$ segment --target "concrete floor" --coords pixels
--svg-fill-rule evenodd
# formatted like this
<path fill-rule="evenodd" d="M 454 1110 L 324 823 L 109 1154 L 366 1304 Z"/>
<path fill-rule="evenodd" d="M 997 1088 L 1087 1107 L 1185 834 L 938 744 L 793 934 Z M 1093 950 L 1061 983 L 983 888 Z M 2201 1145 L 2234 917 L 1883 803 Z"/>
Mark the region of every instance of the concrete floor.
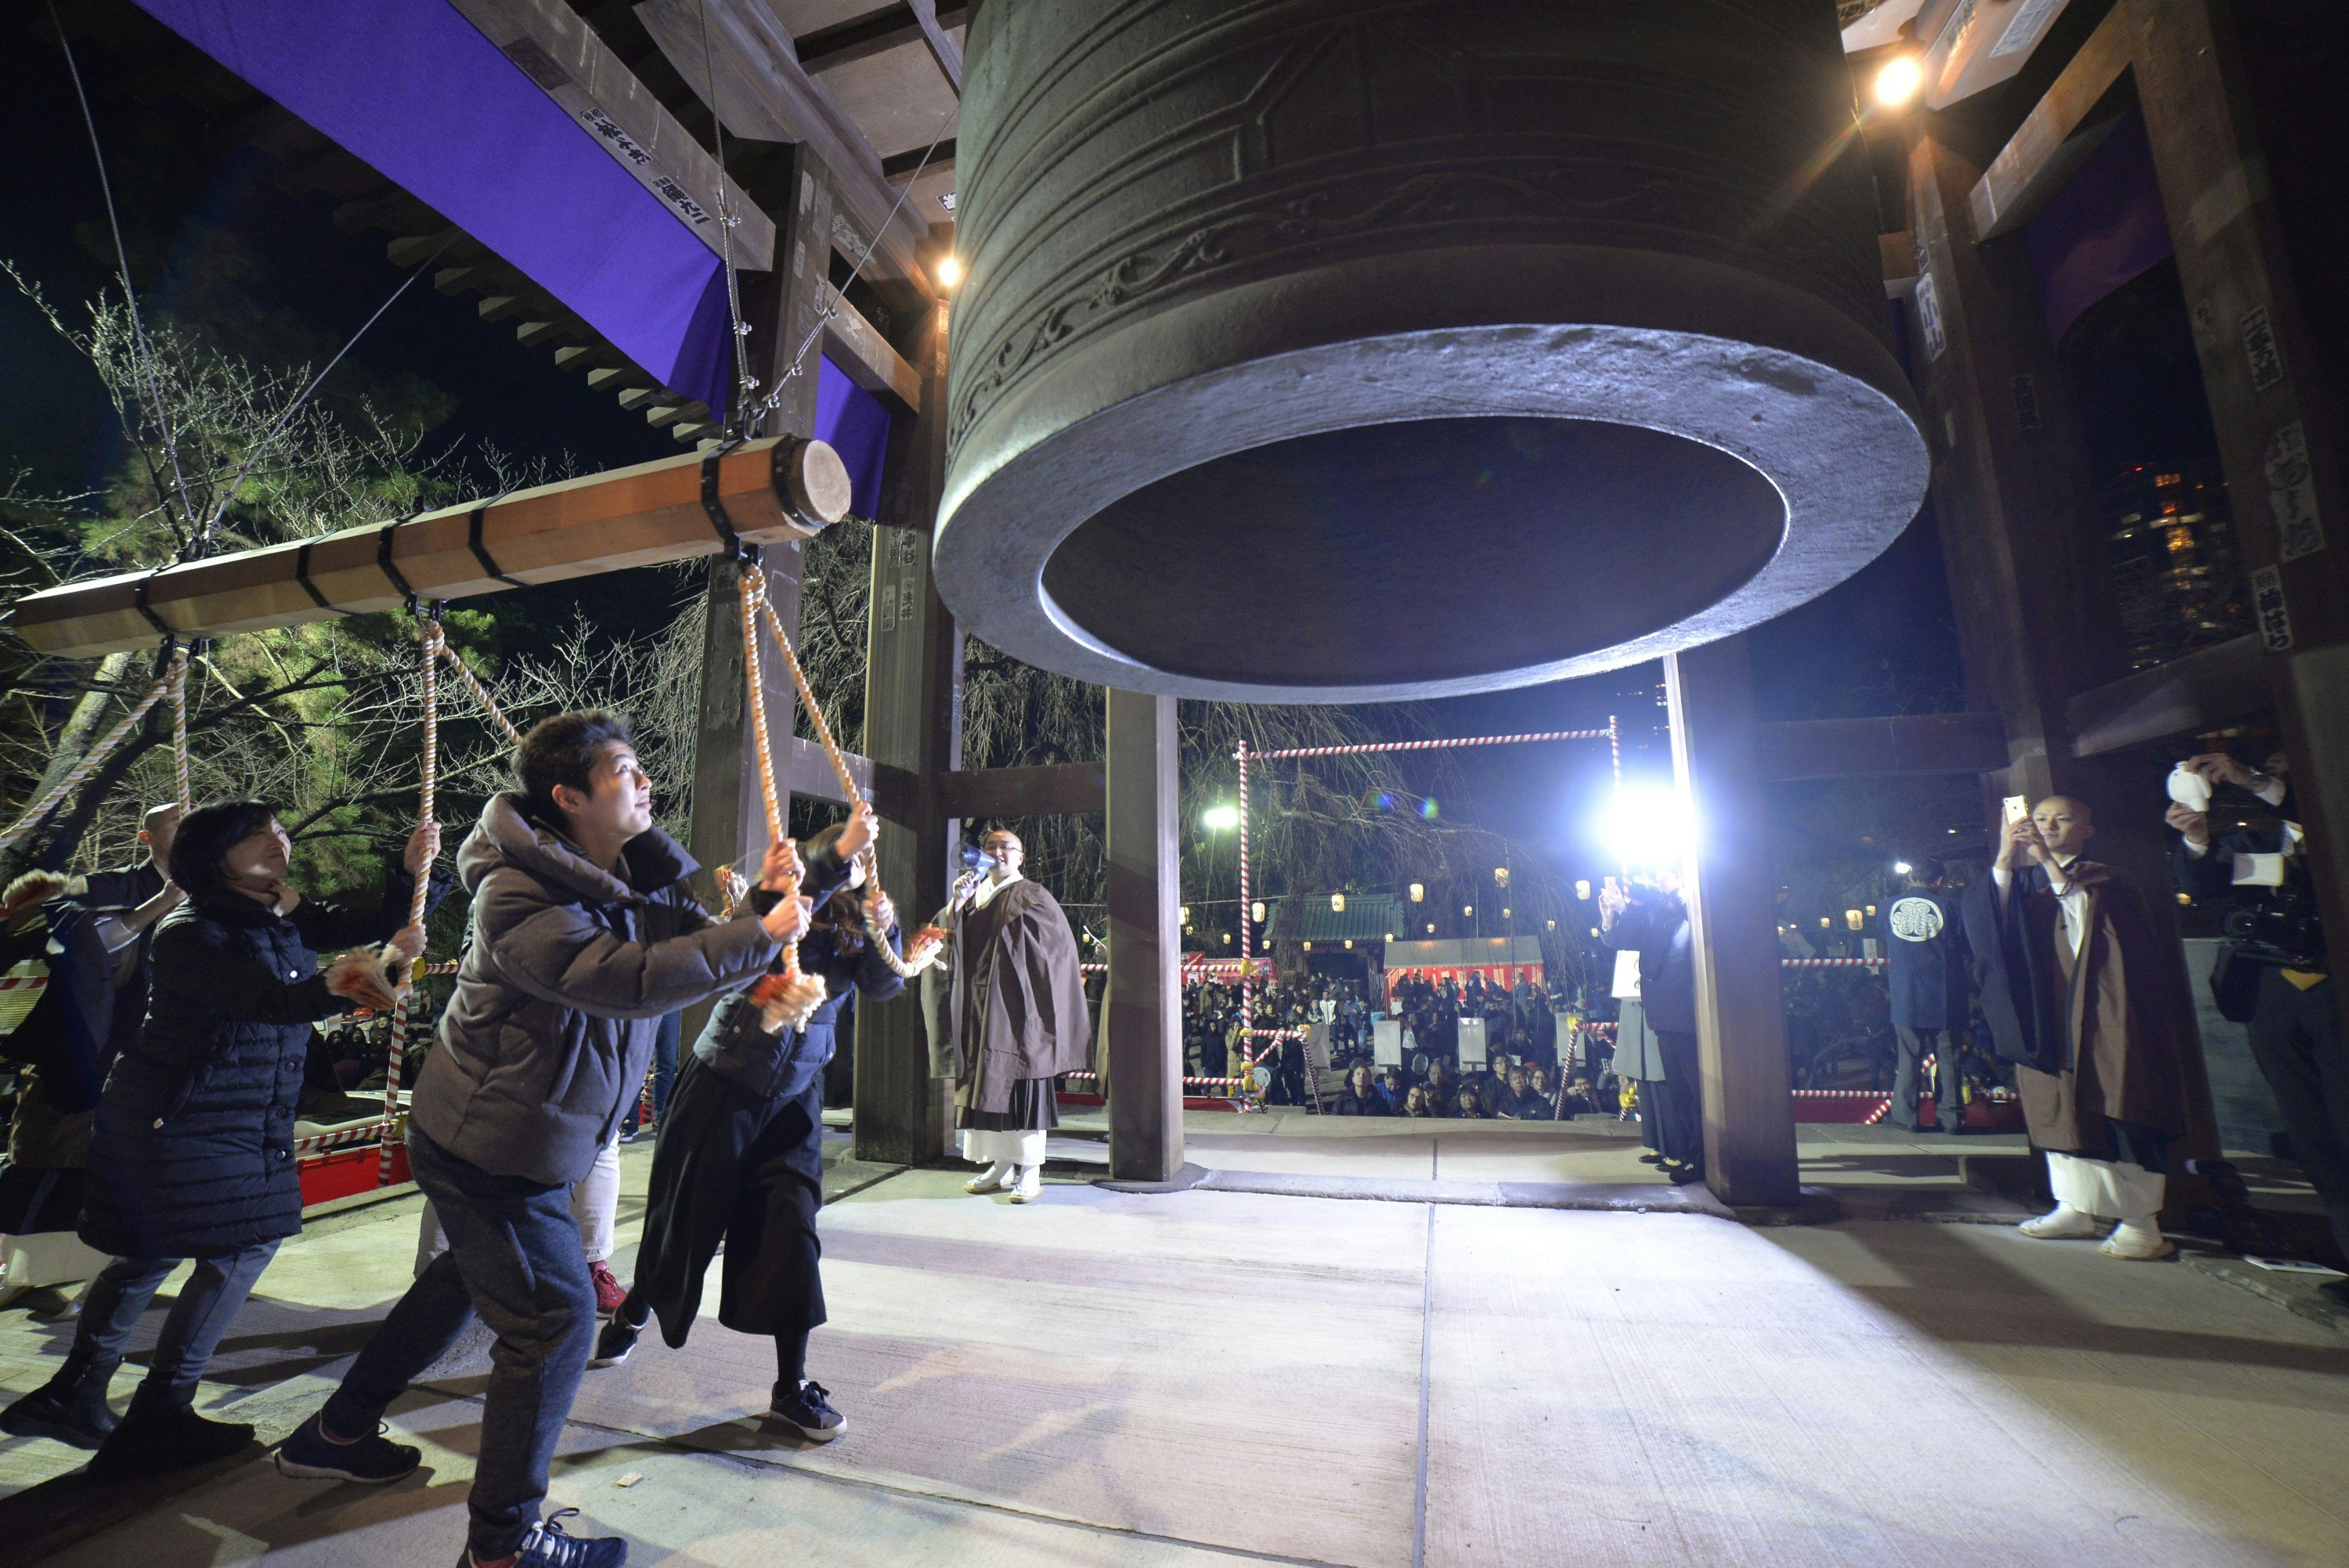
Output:
<path fill-rule="evenodd" d="M 648 1344 L 626 1367 L 588 1375 L 551 1499 L 633 1539 L 637 1565 L 1358 1564 L 1366 1568 L 1508 1564 L 2050 1564 L 2143 1568 L 2349 1563 L 2349 1337 L 2190 1267 L 2108 1262 L 2084 1243 L 2031 1243 L 2005 1225 L 1868 1219 L 1760 1230 L 1711 1213 L 1491 1206 L 1489 1192 L 1616 1189 L 1630 1204 L 1668 1197 L 1609 1123 L 1402 1130 L 1393 1123 L 1193 1114 L 1190 1157 L 1226 1181 L 1312 1180 L 1340 1197 L 1210 1189 L 1138 1197 L 1066 1180 L 1027 1209 L 960 1192 L 960 1172 L 835 1165 L 823 1223 L 832 1315 L 810 1358 L 851 1423 L 842 1441 L 811 1449 L 761 1428 L 771 1353 L 706 1319 L 683 1353 Z M 150 1492 L 106 1494 L 71 1473 L 81 1456 L 46 1442 L 0 1439 L 0 1560 L 89 1568 L 435 1563 L 454 1560 L 479 1415 L 479 1363 L 454 1365 L 394 1412 L 428 1469 L 381 1491 L 287 1482 L 255 1455 Z M 408 1273 L 417 1203 L 409 1198 L 336 1216 L 283 1250 L 229 1341 L 201 1403 L 278 1436 L 313 1408 Z M 1859 1129 L 1805 1129 L 1806 1177 L 1855 1199 L 1904 1190 L 1984 1219 L 2012 1213 L 1960 1188 L 1947 1147 Z M 66 1330 L 0 1312 L 0 1384 L 13 1394 L 43 1377 Z M 626 1150 L 623 1240 L 633 1243 L 650 1149 Z"/>

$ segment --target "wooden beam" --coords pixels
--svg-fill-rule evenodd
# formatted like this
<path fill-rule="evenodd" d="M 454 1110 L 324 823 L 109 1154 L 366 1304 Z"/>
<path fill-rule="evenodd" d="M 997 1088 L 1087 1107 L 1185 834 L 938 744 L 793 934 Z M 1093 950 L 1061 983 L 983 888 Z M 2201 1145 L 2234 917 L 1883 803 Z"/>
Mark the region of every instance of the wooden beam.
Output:
<path fill-rule="evenodd" d="M 2110 129 L 2112 115 L 2092 120 L 2097 107 L 2128 69 L 2131 51 L 2122 8 L 2117 6 L 2091 35 L 1973 186 L 1969 201 L 1973 235 L 1978 243 L 2023 226 L 2071 175 Z"/>
<path fill-rule="evenodd" d="M 2011 761 L 2004 716 L 1995 711 L 1761 724 L 1755 726 L 1758 763 L 1763 779 L 1774 781 L 1860 777 L 1892 777 L 1995 772 L 2005 769 Z"/>
<path fill-rule="evenodd" d="M 641 0 L 634 13 L 688 86 L 707 98 L 729 133 L 749 139 L 812 145 L 832 172 L 836 203 L 874 248 L 874 270 L 886 276 L 915 281 L 934 297 L 939 292 L 929 279 L 919 254 L 926 232 L 883 177 L 879 158 L 861 130 L 823 86 L 801 67 L 792 42 L 761 0 Z"/>
<path fill-rule="evenodd" d="M 828 313 L 824 323 L 823 348 L 857 385 L 891 403 L 895 411 L 918 415 L 922 406 L 922 378 L 849 301 L 827 282 L 823 288 Z"/>
<path fill-rule="evenodd" d="M 2086 757 L 2210 729 L 2270 708 L 2273 701 L 2259 637 L 2253 634 L 2206 648 L 2073 696 L 2065 705 L 2075 756 Z"/>
<path fill-rule="evenodd" d="M 1879 235 L 1879 256 L 1887 298 L 1897 298 L 1914 294 L 1919 273 L 1913 231 Z"/>
<path fill-rule="evenodd" d="M 1924 64 L 1927 88 L 1924 98 L 1926 108 L 1940 111 L 2009 79 L 2020 72 L 2069 0 L 1965 0 L 1951 10 L 1948 20 L 1929 47 Z"/>
<path fill-rule="evenodd" d="M 1111 977 L 1104 1000 L 1111 1177 L 1120 1181 L 1169 1182 L 1181 1173 L 1184 1159 L 1178 866 L 1176 698 L 1112 690 L 1107 694 L 1108 776 L 1106 888 Z"/>
<path fill-rule="evenodd" d="M 795 42 L 799 61 L 807 71 L 821 73 L 926 40 L 925 32 L 911 5 L 901 1 L 869 14 L 801 36 Z M 965 25 L 969 7 L 963 0 L 945 0 L 935 5 L 934 15 L 940 27 L 950 28 Z"/>
<path fill-rule="evenodd" d="M 933 149 L 926 147 L 914 148 L 882 160 L 883 176 L 895 187 L 902 188 L 918 177 L 941 176 L 952 173 L 956 166 L 957 145 L 955 137 L 946 137 Z"/>
<path fill-rule="evenodd" d="M 876 851 L 883 885 L 891 891 L 908 929 L 942 907 L 959 824 L 939 800 L 938 781 L 953 778 L 961 755 L 962 637 L 932 582 L 927 544 L 945 477 L 948 307 L 933 305 L 906 341 L 924 380 L 923 413 L 891 423 L 873 545 L 866 635 L 865 745 L 875 759 L 876 806 L 886 825 Z M 928 1039 L 922 996 L 911 986 L 902 998 L 857 1010 L 854 1091 L 854 1150 L 859 1158 L 913 1163 L 942 1156 L 953 1143 L 953 1070 L 949 1057 Z M 933 970 L 917 988 L 934 997 L 943 976 Z"/>
<path fill-rule="evenodd" d="M 948 772 L 939 779 L 940 808 L 944 815 L 958 819 L 1003 818 L 1100 812 L 1106 810 L 1106 764 L 1096 762 Z"/>
<path fill-rule="evenodd" d="M 457 9 L 649 191 L 656 195 L 715 253 L 725 254 L 719 217 L 721 208 L 739 217 L 732 243 L 737 267 L 762 271 L 772 264 L 775 225 L 739 187 L 722 180 L 715 159 L 680 126 L 579 15 L 559 0 L 450 0 Z"/>
<path fill-rule="evenodd" d="M 906 0 L 907 7 L 914 15 L 925 44 L 958 98 L 961 93 L 963 63 L 960 45 L 941 24 L 935 0 Z"/>
<path fill-rule="evenodd" d="M 525 490 L 487 502 L 460 504 L 414 517 L 166 568 L 71 583 L 19 599 L 9 612 L 10 629 L 44 655 L 78 658 L 151 646 L 163 625 L 183 639 L 258 630 L 400 607 L 406 600 L 402 581 L 423 600 L 455 600 L 492 593 L 521 583 L 545 583 L 717 553 L 721 543 L 703 501 L 703 459 L 686 455 Z M 848 478 L 836 454 L 821 443 L 767 439 L 746 444 L 717 461 L 715 495 L 743 540 L 778 545 L 808 537 L 845 512 Z"/>
<path fill-rule="evenodd" d="M 1799 1200 L 1790 1059 L 1775 918 L 1776 877 L 1769 856 L 1771 807 L 1760 776 L 1748 639 L 1739 634 L 1664 660 L 1675 780 L 1706 830 L 1687 871 L 1685 894 L 1692 930 L 1703 1160 L 1709 1187 L 1727 1204 L 1788 1207 Z"/>

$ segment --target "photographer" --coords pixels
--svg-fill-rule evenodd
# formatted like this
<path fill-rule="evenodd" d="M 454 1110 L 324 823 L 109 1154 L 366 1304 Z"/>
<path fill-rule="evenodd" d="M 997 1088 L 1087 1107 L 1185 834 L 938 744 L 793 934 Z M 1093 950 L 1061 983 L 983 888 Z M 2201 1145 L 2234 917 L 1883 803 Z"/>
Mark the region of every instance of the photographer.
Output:
<path fill-rule="evenodd" d="M 2221 1015 L 2248 1025 L 2251 1049 L 2276 1099 L 2293 1152 L 2329 1211 L 2337 1246 L 2349 1255 L 2349 1060 L 2344 1060 L 2338 994 L 2331 978 L 2310 876 L 2303 834 L 2290 808 L 2287 758 L 2278 751 L 2258 770 L 2218 752 L 2196 757 L 2178 766 L 2166 821 L 2181 835 L 2174 864 L 2178 889 L 2199 900 L 2233 900 L 2222 928 L 2233 944 L 2210 979 Z M 2243 791 L 2273 814 L 2213 839 L 2208 807 L 2221 787 Z M 2334 1281 L 2323 1288 L 2337 1299 L 2349 1300 L 2349 1282 Z M 2185 776 L 2199 777 L 2205 787 L 2198 792 Z"/>
<path fill-rule="evenodd" d="M 1642 1096 L 1642 1116 L 1655 1130 L 1654 1145 L 1672 1182 L 1685 1184 L 1703 1179 L 1703 1138 L 1691 923 L 1676 874 L 1666 872 L 1621 885 L 1607 878 L 1599 897 L 1602 944 L 1616 952 L 1635 951 L 1639 956 L 1639 1011 L 1656 1045 L 1651 1065 L 1660 1068 Z"/>

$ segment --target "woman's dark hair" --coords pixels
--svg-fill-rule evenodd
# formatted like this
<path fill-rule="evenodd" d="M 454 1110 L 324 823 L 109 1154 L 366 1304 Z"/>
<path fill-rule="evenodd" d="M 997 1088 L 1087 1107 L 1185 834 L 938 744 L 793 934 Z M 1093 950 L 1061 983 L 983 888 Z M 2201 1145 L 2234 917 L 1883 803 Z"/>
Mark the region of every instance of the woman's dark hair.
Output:
<path fill-rule="evenodd" d="M 843 958 L 861 953 L 866 939 L 859 889 L 844 884 L 811 913 L 811 928 L 823 928 L 830 934 L 835 953 Z M 843 823 L 835 823 L 823 829 L 802 844 L 802 860 L 811 861 L 814 853 L 833 844 L 844 830 Z"/>
<path fill-rule="evenodd" d="M 266 830 L 277 816 L 273 806 L 265 802 L 242 799 L 208 803 L 184 815 L 172 842 L 168 870 L 171 880 L 185 892 L 191 903 L 199 903 L 229 892 L 220 863 L 234 844 Z"/>
<path fill-rule="evenodd" d="M 525 799 L 525 814 L 549 826 L 562 829 L 567 820 L 554 798 L 553 789 L 561 784 L 586 793 L 592 791 L 594 772 L 602 746 L 614 742 L 633 748 L 636 743 L 628 719 L 610 710 L 594 709 L 558 714 L 536 723 L 523 737 L 513 761 L 514 777 Z"/>

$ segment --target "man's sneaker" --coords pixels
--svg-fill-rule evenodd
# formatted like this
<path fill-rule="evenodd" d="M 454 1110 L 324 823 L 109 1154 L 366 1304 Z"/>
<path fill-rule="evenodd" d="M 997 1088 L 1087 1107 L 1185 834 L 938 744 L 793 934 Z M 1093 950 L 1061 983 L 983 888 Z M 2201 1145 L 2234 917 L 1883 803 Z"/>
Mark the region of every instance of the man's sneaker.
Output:
<path fill-rule="evenodd" d="M 313 1414 L 282 1442 L 274 1458 L 277 1470 L 285 1476 L 300 1479 L 329 1479 L 375 1485 L 396 1481 L 416 1471 L 422 1457 L 418 1448 L 390 1441 L 380 1434 L 386 1429 L 379 1422 L 377 1432 L 348 1443 L 331 1442 L 321 1432 L 322 1412 Z"/>
<path fill-rule="evenodd" d="M 601 1327 L 593 1353 L 587 1364 L 590 1368 L 602 1368 L 620 1365 L 628 1358 L 643 1331 L 644 1324 L 629 1325 L 624 1314 L 616 1310 Z"/>
<path fill-rule="evenodd" d="M 626 1297 L 626 1292 L 604 1261 L 599 1260 L 590 1263 L 590 1273 L 595 1295 L 597 1315 L 607 1317 L 616 1311 Z"/>
<path fill-rule="evenodd" d="M 827 1389 L 813 1381 L 803 1381 L 794 1393 L 786 1394 L 780 1385 L 776 1389 L 769 1413 L 771 1418 L 793 1426 L 809 1440 L 821 1443 L 832 1441 L 841 1436 L 845 1427 L 844 1418 L 831 1405 Z"/>
<path fill-rule="evenodd" d="M 572 1536 L 565 1532 L 558 1521 L 578 1514 L 577 1509 L 564 1509 L 533 1526 L 520 1544 L 512 1568 L 625 1568 L 627 1556 L 626 1542 L 619 1537 L 598 1538 Z M 456 1568 L 476 1568 L 477 1560 L 470 1549 L 461 1553 Z"/>
<path fill-rule="evenodd" d="M 253 1441 L 253 1428 L 246 1424 L 212 1421 L 183 1405 L 143 1411 L 135 1405 L 98 1446 L 88 1468 L 94 1480 L 109 1481 L 195 1468 L 234 1453 Z"/>
<path fill-rule="evenodd" d="M 0 1430 L 18 1436 L 48 1438 L 84 1450 L 96 1449 L 119 1423 L 106 1402 L 106 1379 L 85 1378 L 61 1387 L 56 1380 L 17 1399 L 0 1411 Z"/>

